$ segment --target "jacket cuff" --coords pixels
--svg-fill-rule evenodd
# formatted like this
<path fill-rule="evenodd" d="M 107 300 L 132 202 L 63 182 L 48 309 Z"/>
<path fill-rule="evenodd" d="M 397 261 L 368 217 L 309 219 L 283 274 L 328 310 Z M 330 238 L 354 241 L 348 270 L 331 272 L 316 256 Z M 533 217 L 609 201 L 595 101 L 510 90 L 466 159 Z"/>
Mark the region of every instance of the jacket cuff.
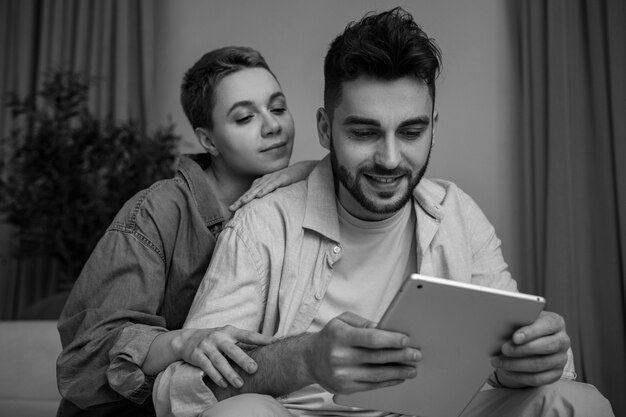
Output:
<path fill-rule="evenodd" d="M 206 386 L 203 380 L 204 372 L 200 369 L 186 363 L 179 361 L 171 365 L 164 371 L 160 373 L 154 386 L 153 399 L 157 416 L 195 417 L 213 406 L 218 401 L 211 390 Z"/>
<path fill-rule="evenodd" d="M 112 389 L 124 397 L 137 404 L 141 404 L 151 395 L 155 377 L 144 374 L 141 367 L 146 357 L 151 344 L 158 335 L 167 331 L 163 328 L 141 325 L 131 325 L 123 329 L 117 341 L 109 353 L 110 364 L 106 371 L 106 377 Z"/>

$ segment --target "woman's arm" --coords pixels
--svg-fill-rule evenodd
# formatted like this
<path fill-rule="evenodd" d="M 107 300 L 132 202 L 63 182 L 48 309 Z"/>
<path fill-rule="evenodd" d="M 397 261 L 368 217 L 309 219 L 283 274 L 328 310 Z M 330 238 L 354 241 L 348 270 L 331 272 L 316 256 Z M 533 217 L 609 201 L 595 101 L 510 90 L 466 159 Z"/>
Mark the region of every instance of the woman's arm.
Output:
<path fill-rule="evenodd" d="M 228 361 L 229 358 L 242 369 L 249 373 L 255 373 L 258 365 L 236 343 L 241 342 L 250 345 L 262 346 L 274 342 L 272 337 L 246 330 L 239 329 L 232 326 L 225 326 L 220 328 L 208 329 L 183 329 L 166 332 L 157 336 L 151 345 L 142 367 L 143 372 L 148 375 L 155 375 L 164 370 L 175 361 L 182 360 L 203 370 L 214 383 L 223 388 L 228 386 L 227 382 L 233 386 L 239 388 L 243 385 L 243 381 Z"/>

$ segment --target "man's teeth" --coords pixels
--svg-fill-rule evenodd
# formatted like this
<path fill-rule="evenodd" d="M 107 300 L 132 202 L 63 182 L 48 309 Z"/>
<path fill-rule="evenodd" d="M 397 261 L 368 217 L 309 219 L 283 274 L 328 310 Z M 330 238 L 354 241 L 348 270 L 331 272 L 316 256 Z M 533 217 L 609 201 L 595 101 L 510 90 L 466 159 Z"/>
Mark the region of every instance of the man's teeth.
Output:
<path fill-rule="evenodd" d="M 375 181 L 383 183 L 390 183 L 396 180 L 396 178 L 391 178 L 381 177 L 371 176 L 369 177 Z"/>

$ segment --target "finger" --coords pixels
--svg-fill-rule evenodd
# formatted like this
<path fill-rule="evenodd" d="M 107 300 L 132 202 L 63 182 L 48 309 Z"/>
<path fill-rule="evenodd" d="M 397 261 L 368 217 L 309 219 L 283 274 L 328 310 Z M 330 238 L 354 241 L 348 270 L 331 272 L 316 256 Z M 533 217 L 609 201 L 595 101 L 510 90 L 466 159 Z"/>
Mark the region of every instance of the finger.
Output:
<path fill-rule="evenodd" d="M 195 365 L 200 367 L 203 371 L 214 383 L 223 388 L 226 388 L 228 384 L 221 374 L 217 371 L 208 357 L 203 354 L 199 354 L 197 358 Z"/>
<path fill-rule="evenodd" d="M 497 357 L 492 359 L 492 365 L 496 368 L 511 372 L 532 373 L 539 373 L 559 369 L 561 372 L 567 361 L 567 356 L 564 352 L 563 354 L 559 354 L 536 356 L 520 358 L 513 358 L 502 356 Z"/>
<path fill-rule="evenodd" d="M 229 206 L 229 210 L 233 212 L 237 210 L 243 205 L 241 201 L 241 198 L 237 200 L 234 203 Z"/>
<path fill-rule="evenodd" d="M 548 355 L 567 351 L 570 345 L 570 339 L 563 331 L 556 334 L 536 339 L 521 345 L 517 345 L 511 342 L 506 342 L 502 347 L 501 351 L 505 356 L 514 357 L 519 357 L 539 355 Z"/>
<path fill-rule="evenodd" d="M 545 336 L 557 333 L 565 329 L 565 323 L 562 317 L 556 313 L 543 311 L 535 322 L 527 326 L 525 326 L 519 329 L 513 334 L 512 339 L 513 343 L 519 345 L 539 338 Z"/>
<path fill-rule="evenodd" d="M 367 319 L 352 312 L 347 311 L 338 316 L 337 318 L 342 321 L 354 327 L 363 328 L 375 328 L 377 324 Z"/>
<path fill-rule="evenodd" d="M 273 343 L 277 341 L 277 338 L 268 335 L 264 335 L 256 332 L 242 329 L 234 328 L 231 334 L 234 341 L 238 342 L 242 342 L 253 345 L 265 345 Z"/>
<path fill-rule="evenodd" d="M 239 375 L 232 367 L 228 360 L 223 356 L 221 352 L 216 349 L 212 347 L 206 353 L 207 356 L 212 363 L 216 370 L 233 386 L 240 389 L 243 385 L 243 381 Z"/>
<path fill-rule="evenodd" d="M 354 382 L 377 383 L 381 383 L 389 381 L 404 380 L 416 377 L 418 372 L 416 367 L 412 366 L 394 365 L 371 365 L 367 366 L 360 366 L 352 369 L 352 374 Z"/>
<path fill-rule="evenodd" d="M 422 354 L 420 350 L 412 348 L 406 348 L 402 349 L 359 349 L 359 361 L 363 363 L 376 364 L 385 364 L 394 363 L 405 364 L 411 366 L 415 366 L 418 361 L 422 359 Z"/>
<path fill-rule="evenodd" d="M 400 384 L 406 380 L 400 379 L 398 380 L 392 380 L 381 382 L 354 382 L 348 387 L 342 390 L 342 393 L 347 394 L 358 392 L 365 391 L 387 387 L 388 387 Z"/>
<path fill-rule="evenodd" d="M 352 346 L 374 349 L 400 349 L 408 346 L 409 340 L 408 336 L 400 333 L 377 329 L 372 329 L 352 328 L 347 331 L 345 335 L 349 344 Z"/>
<path fill-rule="evenodd" d="M 514 380 L 518 383 L 527 386 L 540 386 L 552 383 L 560 379 L 562 372 L 558 370 L 551 370 L 546 372 L 540 373 L 527 373 L 504 371 L 500 371 L 508 377 Z"/>
<path fill-rule="evenodd" d="M 272 192 L 278 188 L 279 188 L 279 184 L 272 183 L 268 183 L 258 190 L 256 194 L 256 198 L 260 198 Z"/>
<path fill-rule="evenodd" d="M 225 342 L 218 346 L 221 351 L 241 368 L 245 370 L 247 373 L 252 374 L 256 372 L 258 368 L 257 363 L 242 349 L 238 346 L 230 342 Z"/>

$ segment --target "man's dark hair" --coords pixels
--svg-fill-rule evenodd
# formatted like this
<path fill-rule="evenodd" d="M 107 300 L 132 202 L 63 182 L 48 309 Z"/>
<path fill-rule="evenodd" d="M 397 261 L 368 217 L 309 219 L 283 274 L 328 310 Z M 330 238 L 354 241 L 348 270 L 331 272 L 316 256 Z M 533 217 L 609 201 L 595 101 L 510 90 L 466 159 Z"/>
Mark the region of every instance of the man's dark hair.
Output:
<path fill-rule="evenodd" d="M 325 87 L 324 92 L 324 105 L 330 117 L 341 97 L 342 82 L 354 80 L 363 75 L 369 76 L 385 80 L 393 80 L 408 76 L 413 77 L 427 85 L 434 104 L 435 96 L 435 81 L 440 72 L 441 64 L 441 53 L 439 47 L 426 34 L 414 20 L 411 14 L 399 7 L 377 14 L 368 13 L 359 22 L 351 22 L 342 33 L 332 42 L 324 62 Z"/>
<path fill-rule="evenodd" d="M 212 111 L 216 101 L 214 96 L 216 87 L 223 78 L 228 75 L 246 68 L 264 68 L 274 75 L 261 54 L 252 48 L 246 47 L 229 46 L 213 50 L 202 56 L 185 74 L 181 88 L 181 104 L 186 115 L 193 128 L 200 127 L 213 128 Z"/>

